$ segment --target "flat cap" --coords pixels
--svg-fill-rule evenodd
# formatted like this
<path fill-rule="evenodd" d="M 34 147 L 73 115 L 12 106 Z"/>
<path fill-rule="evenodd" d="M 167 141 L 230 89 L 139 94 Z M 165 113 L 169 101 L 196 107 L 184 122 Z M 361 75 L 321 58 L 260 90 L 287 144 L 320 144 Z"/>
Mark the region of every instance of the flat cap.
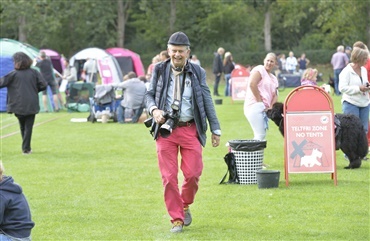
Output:
<path fill-rule="evenodd" d="M 177 32 L 173 34 L 172 34 L 170 38 L 169 39 L 168 44 L 177 45 L 191 46 L 188 38 L 187 35 L 182 32 Z"/>

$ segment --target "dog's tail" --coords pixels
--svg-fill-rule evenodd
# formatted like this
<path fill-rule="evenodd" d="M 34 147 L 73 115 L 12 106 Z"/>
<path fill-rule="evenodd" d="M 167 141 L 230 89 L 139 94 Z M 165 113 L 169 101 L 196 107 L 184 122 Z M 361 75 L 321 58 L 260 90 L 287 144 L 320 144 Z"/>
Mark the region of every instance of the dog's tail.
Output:
<path fill-rule="evenodd" d="M 361 133 L 362 134 L 358 136 L 357 148 L 356 153 L 357 154 L 355 158 L 352 160 L 350 160 L 349 166 L 345 167 L 345 169 L 349 169 L 360 168 L 363 158 L 367 155 L 369 150 L 367 137 L 366 133 L 363 128 Z"/>
<path fill-rule="evenodd" d="M 367 157 L 366 156 L 368 153 L 369 149 L 367 136 L 365 131 L 363 131 L 363 133 L 360 137 L 360 139 L 358 143 L 359 144 L 358 147 L 358 152 L 361 158 Z"/>

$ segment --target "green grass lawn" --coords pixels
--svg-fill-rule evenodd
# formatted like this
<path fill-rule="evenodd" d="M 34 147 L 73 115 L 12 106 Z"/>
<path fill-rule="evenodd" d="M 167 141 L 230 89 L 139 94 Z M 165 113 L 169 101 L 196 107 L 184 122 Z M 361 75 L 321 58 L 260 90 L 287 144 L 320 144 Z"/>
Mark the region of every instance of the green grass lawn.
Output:
<path fill-rule="evenodd" d="M 341 151 L 336 151 L 338 180 L 336 187 L 329 174 L 289 174 L 289 187 L 285 186 L 284 173 L 284 141 L 277 128 L 271 121 L 267 137 L 267 147 L 264 152 L 264 161 L 272 169 L 281 171 L 279 189 L 258 189 L 257 184 L 249 185 L 218 185 L 227 168 L 223 158 L 229 149 L 225 145 L 229 139 L 252 139 L 253 133 L 243 113 L 243 102 L 231 102 L 230 98 L 223 97 L 223 105 L 215 105 L 222 129 L 221 145 L 215 149 L 210 145 L 209 140 L 204 150 L 204 169 L 195 203 L 191 207 L 194 222 L 180 234 L 171 234 L 169 230 L 171 226 L 164 204 L 162 186 L 156 158 L 155 143 L 143 124 L 91 123 L 72 123 L 70 118 L 86 118 L 89 113 L 69 113 L 65 111 L 57 113 L 41 113 L 37 115 L 32 142 L 33 153 L 29 155 L 21 155 L 21 139 L 16 118 L 12 115 L 1 113 L 1 158 L 6 169 L 6 174 L 13 176 L 16 182 L 21 185 L 28 199 L 36 226 L 32 233 L 33 240 L 369 240 L 369 202 L 369 162 L 365 161 L 360 169 L 350 170 L 343 169 L 348 165 Z M 340 97 L 333 97 L 336 112 L 341 112 Z M 286 89 L 279 95 L 282 102 L 291 89 Z"/>

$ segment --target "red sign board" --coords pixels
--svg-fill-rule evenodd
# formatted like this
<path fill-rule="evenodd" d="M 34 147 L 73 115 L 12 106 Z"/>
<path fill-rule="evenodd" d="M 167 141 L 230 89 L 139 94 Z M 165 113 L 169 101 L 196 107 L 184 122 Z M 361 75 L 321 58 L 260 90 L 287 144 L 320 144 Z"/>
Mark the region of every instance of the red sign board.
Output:
<path fill-rule="evenodd" d="M 289 173 L 331 173 L 332 179 L 334 179 L 334 184 L 337 185 L 335 146 L 334 119 L 334 106 L 331 98 L 322 88 L 315 86 L 301 86 L 292 90 L 286 98 L 284 105 L 284 133 L 285 137 L 284 141 L 285 165 L 285 172 L 286 186 L 289 182 Z"/>
<path fill-rule="evenodd" d="M 334 134 L 333 122 L 331 112 L 311 112 L 306 113 L 294 113 L 286 115 L 286 126 L 290 129 L 286 131 L 287 145 L 287 155 L 288 173 L 299 173 L 310 172 L 321 173 L 334 172 L 334 163 L 333 150 L 335 150 L 335 144 L 333 138 L 331 138 Z"/>
<path fill-rule="evenodd" d="M 231 80 L 230 78 L 231 84 L 232 100 L 245 100 L 246 93 L 247 89 L 248 81 L 250 75 L 249 70 L 244 67 L 240 65 L 236 65 L 235 69 L 232 71 L 231 76 Z"/>
<path fill-rule="evenodd" d="M 234 77 L 231 79 L 232 99 L 233 100 L 245 100 L 245 99 L 247 88 L 248 78 L 250 77 Z"/>

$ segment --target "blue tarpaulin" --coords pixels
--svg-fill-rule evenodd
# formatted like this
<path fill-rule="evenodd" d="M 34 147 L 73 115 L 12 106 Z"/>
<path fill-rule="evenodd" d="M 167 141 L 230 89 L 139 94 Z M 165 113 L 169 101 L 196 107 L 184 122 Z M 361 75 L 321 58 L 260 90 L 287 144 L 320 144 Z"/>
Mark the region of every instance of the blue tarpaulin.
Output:
<path fill-rule="evenodd" d="M 11 56 L 0 56 L 0 78 L 6 75 L 11 72 L 14 68 L 14 66 L 13 61 Z M 7 93 L 7 89 L 6 87 L 0 89 L 0 112 L 4 112 L 6 111 Z"/>

